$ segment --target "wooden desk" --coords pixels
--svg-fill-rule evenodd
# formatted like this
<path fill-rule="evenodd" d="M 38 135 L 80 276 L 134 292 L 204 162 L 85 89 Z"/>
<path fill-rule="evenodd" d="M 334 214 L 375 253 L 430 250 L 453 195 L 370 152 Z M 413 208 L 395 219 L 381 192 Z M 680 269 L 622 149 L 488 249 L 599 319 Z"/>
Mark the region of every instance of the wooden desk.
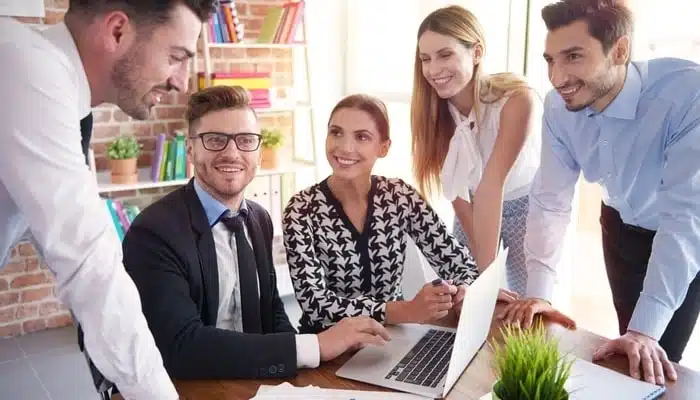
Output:
<path fill-rule="evenodd" d="M 260 385 L 277 385 L 286 381 L 278 379 L 262 380 L 200 381 L 183 381 L 175 383 L 182 400 L 218 400 L 249 399 L 255 395 Z M 495 378 L 491 366 L 491 352 L 488 345 L 484 345 L 464 372 L 450 392 L 447 399 L 455 399 L 476 400 L 490 391 Z M 335 372 L 352 355 L 346 354 L 331 362 L 324 363 L 317 369 L 301 369 L 297 376 L 287 381 L 296 386 L 304 386 L 311 385 L 328 388 L 384 391 L 384 388 L 336 377 Z M 591 362 L 594 351 L 607 339 L 582 329 L 571 331 L 558 325 L 546 323 L 548 332 L 558 338 L 561 351 L 568 352 Z M 676 365 L 678 380 L 667 384 L 667 392 L 662 399 L 675 400 L 695 399 L 700 391 L 700 373 L 681 366 Z M 599 364 L 628 375 L 628 366 L 626 357 L 615 357 Z M 500 322 L 494 319 L 489 336 L 489 341 L 493 338 L 500 338 L 499 330 Z"/>

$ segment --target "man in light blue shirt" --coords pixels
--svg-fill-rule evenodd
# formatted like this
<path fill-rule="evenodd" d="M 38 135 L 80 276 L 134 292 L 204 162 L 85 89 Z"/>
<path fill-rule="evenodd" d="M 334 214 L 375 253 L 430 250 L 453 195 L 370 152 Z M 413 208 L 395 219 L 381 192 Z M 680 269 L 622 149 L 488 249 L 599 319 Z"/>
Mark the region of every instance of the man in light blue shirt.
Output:
<path fill-rule="evenodd" d="M 548 29 L 544 56 L 554 90 L 546 96 L 543 120 L 543 149 L 541 165 L 532 188 L 525 246 L 529 276 L 526 298 L 509 307 L 501 316 L 508 321 L 516 321 L 528 326 L 536 313 L 560 316 L 549 304 L 564 232 L 569 221 L 574 188 L 581 171 L 587 181 L 599 183 L 603 190 L 601 222 L 605 263 L 620 328 L 620 337 L 605 344 L 593 355 L 596 360 L 616 352 L 629 356 L 631 375 L 658 384 L 677 377 L 670 361 L 679 361 L 697 320 L 700 305 L 700 65 L 679 59 L 657 59 L 646 62 L 629 62 L 632 19 L 630 11 L 615 0 L 564 0 L 543 8 L 542 15 Z"/>

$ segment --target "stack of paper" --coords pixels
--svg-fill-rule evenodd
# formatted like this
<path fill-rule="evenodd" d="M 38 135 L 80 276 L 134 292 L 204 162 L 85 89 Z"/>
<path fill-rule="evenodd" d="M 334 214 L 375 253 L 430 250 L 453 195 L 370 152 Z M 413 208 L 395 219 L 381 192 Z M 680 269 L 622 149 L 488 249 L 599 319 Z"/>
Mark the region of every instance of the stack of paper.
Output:
<path fill-rule="evenodd" d="M 286 382 L 280 385 L 276 386 L 261 385 L 258 390 L 257 395 L 250 400 L 276 400 L 280 399 L 291 400 L 312 400 L 316 399 L 331 400 L 419 400 L 417 399 L 425 400 L 425 398 L 410 394 L 391 392 L 377 392 L 350 390 L 324 389 L 315 386 L 297 387 Z"/>

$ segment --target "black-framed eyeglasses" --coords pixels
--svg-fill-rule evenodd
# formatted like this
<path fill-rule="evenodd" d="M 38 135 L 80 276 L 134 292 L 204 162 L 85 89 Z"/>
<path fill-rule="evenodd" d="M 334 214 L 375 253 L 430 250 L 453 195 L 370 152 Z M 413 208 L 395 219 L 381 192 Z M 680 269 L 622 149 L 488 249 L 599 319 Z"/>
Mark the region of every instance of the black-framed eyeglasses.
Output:
<path fill-rule="evenodd" d="M 230 140 L 234 142 L 238 150 L 245 152 L 249 152 L 256 151 L 259 147 L 262 140 L 262 135 L 253 133 L 242 133 L 232 134 L 216 132 L 204 132 L 192 137 L 193 138 L 200 138 L 205 149 L 211 151 L 223 151 L 227 146 Z"/>

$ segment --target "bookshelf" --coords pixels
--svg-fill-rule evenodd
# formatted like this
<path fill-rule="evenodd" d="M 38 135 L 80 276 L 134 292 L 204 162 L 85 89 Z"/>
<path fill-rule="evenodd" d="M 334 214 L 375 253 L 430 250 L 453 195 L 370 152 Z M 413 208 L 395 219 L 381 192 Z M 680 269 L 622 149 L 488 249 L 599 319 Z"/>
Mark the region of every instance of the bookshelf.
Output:
<path fill-rule="evenodd" d="M 117 184 L 111 183 L 110 170 L 97 172 L 98 191 L 102 194 L 115 192 L 159 188 L 184 185 L 189 182 L 189 178 L 185 179 L 177 179 L 162 181 L 151 181 L 151 167 L 145 167 L 138 170 L 139 178 L 137 183 L 127 184 Z M 271 177 L 303 171 L 312 171 L 315 165 L 298 162 L 286 165 L 282 165 L 278 168 L 274 169 L 259 169 L 255 177 Z"/>

